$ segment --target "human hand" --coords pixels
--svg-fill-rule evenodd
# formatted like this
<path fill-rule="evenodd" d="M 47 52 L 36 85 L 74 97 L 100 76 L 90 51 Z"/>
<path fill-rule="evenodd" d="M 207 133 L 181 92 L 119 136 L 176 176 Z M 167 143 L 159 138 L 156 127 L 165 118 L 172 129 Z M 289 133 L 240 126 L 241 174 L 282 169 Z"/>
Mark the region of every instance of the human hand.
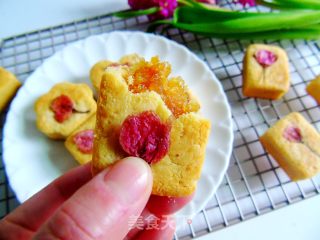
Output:
<path fill-rule="evenodd" d="M 161 219 L 163 214 L 172 213 L 187 203 L 192 197 L 178 199 L 172 204 L 171 199 L 152 196 L 149 201 L 148 208 L 156 213 L 157 218 L 145 207 L 151 194 L 153 178 L 150 168 L 142 159 L 130 157 L 120 161 L 112 167 L 104 170 L 92 179 L 90 165 L 80 166 L 70 171 L 56 180 L 24 203 L 0 222 L 0 239 L 80 239 L 144 239 L 172 239 L 174 231 L 174 224 L 165 224 Z M 159 222 L 157 228 L 144 228 L 147 223 L 143 223 L 143 229 L 130 229 L 129 222 L 135 222 L 140 215 L 144 219 L 151 221 L 156 218 Z"/>

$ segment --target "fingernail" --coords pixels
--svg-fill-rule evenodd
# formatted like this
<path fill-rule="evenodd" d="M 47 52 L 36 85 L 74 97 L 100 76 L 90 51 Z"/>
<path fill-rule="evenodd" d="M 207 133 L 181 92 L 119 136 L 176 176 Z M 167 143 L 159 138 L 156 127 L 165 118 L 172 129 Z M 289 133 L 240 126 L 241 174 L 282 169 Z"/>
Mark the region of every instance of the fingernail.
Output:
<path fill-rule="evenodd" d="M 120 201 L 124 204 L 131 204 L 141 198 L 145 194 L 149 191 L 151 191 L 152 185 L 152 177 L 151 170 L 148 164 L 144 160 L 137 158 L 133 157 L 129 157 L 122 160 L 115 165 L 105 174 L 104 179 L 105 183 L 112 187 L 118 196 Z"/>

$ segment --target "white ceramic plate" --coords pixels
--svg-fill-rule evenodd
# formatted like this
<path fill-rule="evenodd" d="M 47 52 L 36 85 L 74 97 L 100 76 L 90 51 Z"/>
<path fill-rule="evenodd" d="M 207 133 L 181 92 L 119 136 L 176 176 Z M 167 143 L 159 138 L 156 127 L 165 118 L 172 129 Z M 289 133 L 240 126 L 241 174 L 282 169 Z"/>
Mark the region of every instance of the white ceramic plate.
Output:
<path fill-rule="evenodd" d="M 28 78 L 12 103 L 4 128 L 3 151 L 3 156 L 6 170 L 10 184 L 20 202 L 24 201 L 69 169 L 77 165 L 76 163 L 64 147 L 63 142 L 55 141 L 49 139 L 37 130 L 35 123 L 35 114 L 33 108 L 34 103 L 38 97 L 47 92 L 55 84 L 62 81 L 68 81 L 77 83 L 84 82 L 91 86 L 89 79 L 89 71 L 92 65 L 101 59 L 117 60 L 125 54 L 137 53 L 148 59 L 156 54 L 163 60 L 169 61 L 172 65 L 172 76 L 181 75 L 202 104 L 201 112 L 207 118 L 211 120 L 212 130 L 207 148 L 205 163 L 194 199 L 183 209 L 178 214 L 191 218 L 203 208 L 215 192 L 225 173 L 228 165 L 232 147 L 233 137 L 231 114 L 227 100 L 220 83 L 204 62 L 186 48 L 163 37 L 139 32 L 113 32 L 106 34 L 93 36 L 69 45 L 49 58 Z"/>

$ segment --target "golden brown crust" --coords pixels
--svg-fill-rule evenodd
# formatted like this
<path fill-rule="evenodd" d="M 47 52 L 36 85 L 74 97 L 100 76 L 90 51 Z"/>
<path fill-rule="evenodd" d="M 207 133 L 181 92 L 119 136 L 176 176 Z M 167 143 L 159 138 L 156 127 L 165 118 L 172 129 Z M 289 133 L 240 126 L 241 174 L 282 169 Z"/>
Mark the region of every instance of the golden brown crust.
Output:
<path fill-rule="evenodd" d="M 1 67 L 0 68 L 0 112 L 5 108 L 8 103 L 13 97 L 15 94 L 17 90 L 21 85 L 21 84 L 18 80 L 13 74 Z"/>
<path fill-rule="evenodd" d="M 65 142 L 65 146 L 67 149 L 78 163 L 81 164 L 81 165 L 91 161 L 92 159 L 92 153 L 84 153 L 80 151 L 74 142 L 74 136 L 78 133 L 85 130 L 95 130 L 96 116 L 95 114 L 89 118 L 69 135 L 66 140 Z"/>
<path fill-rule="evenodd" d="M 197 181 L 200 177 L 202 166 L 204 161 L 206 144 L 208 139 L 211 125 L 209 121 L 194 113 L 190 113 L 183 115 L 173 122 L 170 138 L 170 143 L 171 143 L 169 151 L 166 157 L 157 163 L 151 165 L 154 179 L 153 190 L 153 194 L 165 196 L 187 196 L 194 192 L 196 187 Z"/>
<path fill-rule="evenodd" d="M 290 84 L 289 70 L 288 59 L 286 52 L 282 49 L 280 47 L 260 44 L 251 44 L 248 48 L 245 54 L 243 65 L 243 95 L 248 97 L 252 97 L 272 99 L 279 99 L 289 90 Z M 267 50 L 273 52 L 278 57 L 275 63 L 268 67 L 262 67 L 257 61 L 254 56 L 258 50 Z"/>
<path fill-rule="evenodd" d="M 49 92 L 43 95 L 36 101 L 35 106 L 36 118 L 37 116 L 36 122 L 38 129 L 49 137 L 53 139 L 64 139 L 68 136 L 80 125 L 96 112 L 96 108 L 97 108 L 95 100 L 94 101 L 92 90 L 85 84 L 77 84 L 65 82 L 57 84 L 51 88 Z M 74 107 L 78 112 L 73 113 L 70 118 L 61 123 L 57 122 L 54 117 L 54 112 L 50 108 L 51 104 L 53 100 L 61 95 L 65 95 L 69 97 L 74 102 Z"/>
<path fill-rule="evenodd" d="M 146 111 L 152 111 L 156 113 L 163 122 L 174 119 L 172 114 L 161 98 L 160 95 L 152 91 L 140 93 L 134 93 L 130 92 L 122 71 L 120 66 L 108 69 L 102 79 L 98 103 L 96 129 L 95 131 L 96 135 L 94 142 L 93 161 L 93 172 L 96 173 L 117 161 L 127 155 L 121 148 L 119 141 L 119 130 L 123 122 L 127 116 L 137 114 Z M 210 130 L 210 122 L 199 115 L 195 113 L 187 113 L 172 122 L 172 127 L 170 135 L 170 148 L 168 153 L 162 160 L 150 166 L 153 172 L 154 181 L 152 194 L 163 196 L 171 196 L 180 197 L 189 195 L 193 193 L 196 187 L 196 183 L 200 176 L 205 154 L 205 149 Z"/>
<path fill-rule="evenodd" d="M 307 122 L 305 118 L 300 114 L 295 112 L 288 115 L 284 118 L 280 120 L 273 126 L 262 136 L 260 138 L 261 143 L 270 154 L 276 159 L 279 164 L 286 172 L 291 179 L 295 181 L 312 177 L 320 171 L 320 135 L 311 124 Z M 288 141 L 283 135 L 285 128 L 294 126 L 300 129 L 302 140 L 301 142 Z"/>
<path fill-rule="evenodd" d="M 319 105 L 320 103 L 320 75 L 318 76 L 313 80 L 309 83 L 306 89 L 306 90 L 308 93 L 309 94 L 316 100 Z"/>

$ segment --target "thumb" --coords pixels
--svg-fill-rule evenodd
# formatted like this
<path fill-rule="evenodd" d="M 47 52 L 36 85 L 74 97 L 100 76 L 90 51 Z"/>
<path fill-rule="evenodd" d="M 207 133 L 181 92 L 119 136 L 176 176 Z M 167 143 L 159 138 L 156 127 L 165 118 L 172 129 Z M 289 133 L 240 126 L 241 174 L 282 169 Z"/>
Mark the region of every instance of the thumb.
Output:
<path fill-rule="evenodd" d="M 39 231 L 36 235 L 34 239 L 77 239 L 81 240 L 94 239 L 123 239 L 129 230 L 130 224 L 134 223 L 141 213 L 145 206 L 151 193 L 152 187 L 152 174 L 150 168 L 146 162 L 138 158 L 130 157 L 120 161 L 112 167 L 101 172 L 85 185 L 76 192 L 72 197 L 68 199 L 54 215 Z"/>

